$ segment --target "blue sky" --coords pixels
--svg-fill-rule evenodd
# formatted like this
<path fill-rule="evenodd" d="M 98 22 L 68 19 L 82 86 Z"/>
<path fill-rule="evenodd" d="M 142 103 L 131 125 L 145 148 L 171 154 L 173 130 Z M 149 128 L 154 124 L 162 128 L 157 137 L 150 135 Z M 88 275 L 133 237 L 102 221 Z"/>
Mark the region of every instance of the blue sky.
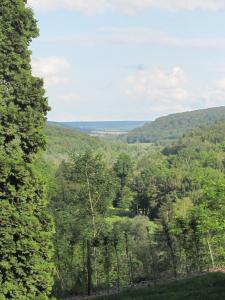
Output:
<path fill-rule="evenodd" d="M 32 62 L 34 74 L 44 77 L 46 90 L 52 110 L 49 114 L 49 119 L 59 121 L 120 120 L 152 120 L 159 116 L 171 113 L 201 108 L 225 105 L 225 0 L 89 0 L 29 0 L 29 4 L 33 7 L 40 29 L 40 37 L 34 41 L 31 46 L 33 53 Z"/>

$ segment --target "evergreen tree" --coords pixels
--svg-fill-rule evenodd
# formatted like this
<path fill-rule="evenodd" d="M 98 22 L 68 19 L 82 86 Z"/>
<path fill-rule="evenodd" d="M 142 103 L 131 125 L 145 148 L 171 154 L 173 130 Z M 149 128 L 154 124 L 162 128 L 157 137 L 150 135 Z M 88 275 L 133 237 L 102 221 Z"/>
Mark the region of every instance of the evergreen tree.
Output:
<path fill-rule="evenodd" d="M 45 139 L 43 133 L 48 105 L 47 100 L 44 95 L 43 83 L 41 79 L 32 76 L 30 61 L 31 53 L 28 48 L 32 39 L 38 36 L 38 28 L 31 9 L 26 6 L 26 0 L 1 0 L 0 7 L 0 299 L 30 300 L 35 299 L 47 299 L 53 282 L 52 277 L 53 269 L 52 260 L 52 248 L 51 239 L 53 228 L 52 220 L 46 209 L 46 193 L 42 180 L 36 171 L 34 164 L 38 151 L 45 147 Z"/>

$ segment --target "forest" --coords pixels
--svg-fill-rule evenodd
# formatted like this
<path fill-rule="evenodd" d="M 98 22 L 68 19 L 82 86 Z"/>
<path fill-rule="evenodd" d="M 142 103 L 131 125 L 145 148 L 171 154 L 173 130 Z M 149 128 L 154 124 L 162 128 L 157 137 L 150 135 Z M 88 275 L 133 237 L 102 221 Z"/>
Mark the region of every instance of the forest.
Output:
<path fill-rule="evenodd" d="M 224 266 L 225 256 L 224 246 L 225 237 L 225 122 L 210 126 L 196 128 L 172 143 L 158 146 L 141 144 L 143 147 L 119 143 L 119 147 L 115 148 L 116 143 L 100 140 L 97 148 L 90 149 L 88 142 L 85 150 L 80 142 L 81 150 L 69 151 L 65 160 L 63 156 L 59 162 L 53 159 L 51 163 L 41 160 L 37 165 L 48 180 L 50 209 L 54 217 L 56 225 L 56 233 L 54 237 L 56 274 L 54 293 L 59 297 L 86 293 L 101 290 L 121 289 L 124 287 L 144 281 L 188 276 Z M 64 141 L 67 149 L 66 137 Z M 52 144 L 51 135 L 49 139 Z"/>
<path fill-rule="evenodd" d="M 167 121 L 152 133 L 159 138 L 143 143 L 130 143 L 125 139 L 100 139 L 79 131 L 47 123 L 47 115 L 50 110 L 43 80 L 32 73 L 30 43 L 40 33 L 32 10 L 25 0 L 1 0 L 0 7 L 0 188 L 0 300 L 35 300 L 66 299 L 71 296 L 97 294 L 101 291 L 106 293 L 121 292 L 120 299 L 149 299 L 149 293 L 157 299 L 201 299 L 220 299 L 224 295 L 225 239 L 225 132 L 224 107 L 212 109 L 206 112 L 185 113 L 184 122 L 177 119 L 169 127 Z M 132 287 L 143 283 L 151 285 L 141 291 L 133 292 Z M 164 286 L 157 287 L 156 282 L 165 282 Z M 183 282 L 175 281 L 184 278 Z M 166 132 L 162 133 L 162 126 Z"/>
<path fill-rule="evenodd" d="M 153 143 L 163 141 L 169 141 L 174 140 L 180 137 L 185 133 L 195 128 L 195 127 L 212 125 L 217 122 L 225 121 L 225 106 L 221 107 L 217 107 L 186 112 L 173 114 L 166 116 L 158 118 L 154 121 L 145 123 L 142 127 L 136 128 L 131 131 L 124 137 L 128 143 L 134 143 L 138 142 L 143 143 Z"/>

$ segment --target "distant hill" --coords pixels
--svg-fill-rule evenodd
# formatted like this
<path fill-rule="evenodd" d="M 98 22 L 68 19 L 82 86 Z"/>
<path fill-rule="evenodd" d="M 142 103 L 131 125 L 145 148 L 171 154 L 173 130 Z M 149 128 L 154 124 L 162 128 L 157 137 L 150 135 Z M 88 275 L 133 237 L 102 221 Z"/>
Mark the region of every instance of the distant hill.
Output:
<path fill-rule="evenodd" d="M 162 152 L 165 155 L 179 155 L 183 153 L 188 151 L 188 156 L 192 159 L 196 158 L 203 161 L 207 159 L 211 167 L 224 169 L 224 159 L 225 155 L 224 151 L 225 139 L 225 121 L 216 124 L 204 127 L 198 127 L 186 133 L 181 137 L 179 139 L 172 142 L 163 149 Z"/>
<path fill-rule="evenodd" d="M 138 142 L 143 143 L 151 143 L 164 140 L 172 140 L 176 139 L 181 136 L 185 133 L 194 128 L 201 126 L 205 126 L 215 124 L 225 120 L 225 106 L 219 107 L 199 110 L 188 112 L 173 114 L 167 116 L 161 117 L 152 122 L 148 122 L 141 127 L 133 130 L 128 133 L 127 138 L 128 143 L 134 143 Z"/>
<path fill-rule="evenodd" d="M 143 121 L 97 121 L 95 122 L 49 122 L 49 124 L 56 125 L 67 128 L 74 129 L 88 133 L 88 134 L 100 136 L 104 134 L 123 134 L 128 132 L 134 129 L 135 128 L 143 126 L 146 123 Z"/>
<path fill-rule="evenodd" d="M 101 146 L 101 142 L 98 138 L 92 137 L 85 133 L 72 129 L 65 128 L 51 124 L 47 124 L 45 129 L 45 133 L 47 137 L 47 144 L 46 155 L 56 159 L 63 157 L 67 157 L 71 151 L 80 152 L 93 149 L 97 149 Z"/>

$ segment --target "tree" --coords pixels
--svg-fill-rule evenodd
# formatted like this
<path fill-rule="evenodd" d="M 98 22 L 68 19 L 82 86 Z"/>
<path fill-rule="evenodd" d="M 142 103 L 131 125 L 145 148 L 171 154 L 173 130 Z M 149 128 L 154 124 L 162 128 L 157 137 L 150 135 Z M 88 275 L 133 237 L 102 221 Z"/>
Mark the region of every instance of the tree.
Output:
<path fill-rule="evenodd" d="M 34 165 L 38 152 L 45 147 L 45 139 L 43 132 L 47 112 L 49 109 L 47 101 L 44 95 L 43 83 L 41 79 L 32 76 L 30 61 L 31 52 L 27 49 L 31 40 L 38 36 L 38 28 L 31 9 L 27 8 L 25 0 L 2 0 L 0 6 L 0 140 L 0 291 L 1 299 L 12 299 L 19 300 L 32 299 L 48 299 L 53 282 L 52 247 L 51 238 L 53 230 L 52 220 L 47 210 L 46 191 L 42 180 Z"/>
<path fill-rule="evenodd" d="M 119 183 L 118 184 L 118 190 L 116 194 L 116 196 L 113 202 L 115 208 L 116 207 L 120 207 L 123 201 L 123 195 L 126 194 L 126 195 L 129 193 L 125 192 L 124 194 L 124 190 L 126 186 L 130 173 L 131 175 L 132 169 L 132 161 L 129 155 L 125 154 L 126 153 L 121 153 L 118 158 L 113 167 L 115 174 L 118 179 Z M 128 202 L 126 200 L 126 198 L 124 202 Z"/>
<path fill-rule="evenodd" d="M 74 289 L 77 292 L 84 292 L 87 282 L 87 289 L 90 294 L 93 285 L 98 286 L 101 274 L 101 265 L 99 262 L 102 256 L 101 251 L 102 246 L 106 252 L 107 244 L 101 245 L 102 240 L 107 236 L 105 219 L 114 194 L 113 189 L 114 184 L 111 172 L 107 167 L 102 157 L 103 155 L 90 151 L 80 154 L 73 154 L 71 159 L 68 163 L 62 162 L 56 175 L 60 184 L 59 195 L 53 199 L 52 206 L 56 220 L 56 224 L 57 232 L 55 236 L 56 260 L 58 275 L 58 290 L 56 290 L 58 296 L 62 296 L 62 291 Z M 107 262 L 105 266 L 108 271 L 109 267 Z"/>
<path fill-rule="evenodd" d="M 90 224 L 90 232 L 92 232 L 92 237 L 95 238 L 98 233 L 98 218 L 105 214 L 112 198 L 112 191 L 113 185 L 111 175 L 104 162 L 102 158 L 101 154 L 95 153 L 90 151 L 80 155 L 74 156 L 73 163 L 71 169 L 71 175 L 70 179 L 76 184 L 75 194 L 74 198 L 75 198 L 76 205 L 80 212 L 80 216 L 83 216 L 83 218 L 87 218 L 87 224 L 91 223 Z"/>

